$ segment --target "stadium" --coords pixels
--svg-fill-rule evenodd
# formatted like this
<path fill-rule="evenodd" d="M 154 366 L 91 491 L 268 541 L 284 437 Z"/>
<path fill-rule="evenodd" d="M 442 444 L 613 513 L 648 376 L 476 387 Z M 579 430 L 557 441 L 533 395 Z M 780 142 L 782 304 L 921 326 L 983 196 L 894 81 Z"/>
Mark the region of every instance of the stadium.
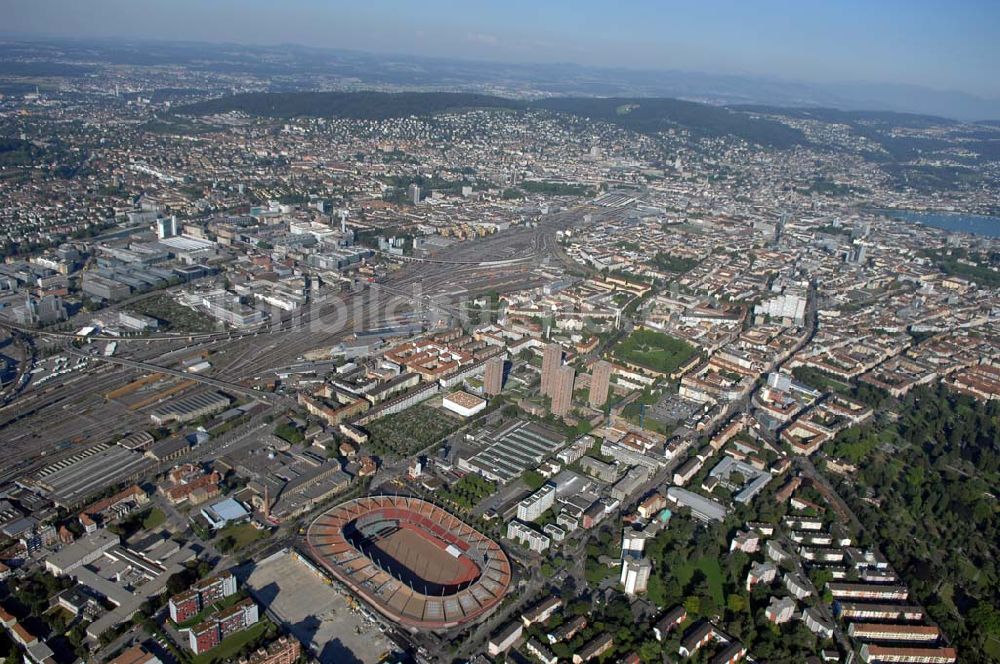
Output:
<path fill-rule="evenodd" d="M 345 502 L 324 513 L 311 524 L 306 535 L 306 543 L 312 557 L 335 577 L 389 619 L 411 629 L 446 630 L 483 617 L 498 605 L 507 591 L 511 580 L 511 567 L 507 556 L 495 542 L 436 505 L 416 498 L 401 496 L 370 496 Z"/>

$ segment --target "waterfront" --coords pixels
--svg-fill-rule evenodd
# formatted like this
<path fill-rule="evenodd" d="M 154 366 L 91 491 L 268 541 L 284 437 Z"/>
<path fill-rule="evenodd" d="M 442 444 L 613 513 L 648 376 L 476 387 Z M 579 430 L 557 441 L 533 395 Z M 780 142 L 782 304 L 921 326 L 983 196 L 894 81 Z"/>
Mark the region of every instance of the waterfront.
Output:
<path fill-rule="evenodd" d="M 910 222 L 918 223 L 948 231 L 969 233 L 989 237 L 1000 237 L 1000 217 L 994 216 L 941 212 L 921 212 L 902 210 L 890 210 L 885 209 L 877 211 L 884 215 Z"/>

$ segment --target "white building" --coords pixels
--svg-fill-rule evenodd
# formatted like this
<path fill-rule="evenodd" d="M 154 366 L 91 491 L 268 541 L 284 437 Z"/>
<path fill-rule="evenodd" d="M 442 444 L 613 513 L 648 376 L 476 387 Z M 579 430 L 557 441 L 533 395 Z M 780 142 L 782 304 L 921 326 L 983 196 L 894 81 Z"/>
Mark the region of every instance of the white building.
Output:
<path fill-rule="evenodd" d="M 513 520 L 508 524 L 507 533 L 507 538 L 518 542 L 532 551 L 539 553 L 543 552 L 549 548 L 551 543 L 549 537 L 535 530 L 526 524 L 517 520 Z"/>
<path fill-rule="evenodd" d="M 176 216 L 171 216 L 169 217 L 162 217 L 156 220 L 157 236 L 160 240 L 172 237 L 177 236 L 179 232 L 178 227 L 178 222 Z"/>
<path fill-rule="evenodd" d="M 520 502 L 517 508 L 517 518 L 523 521 L 534 521 L 554 505 L 556 496 L 556 488 L 551 484 L 545 484 L 537 491 Z"/>
<path fill-rule="evenodd" d="M 623 530 L 622 545 L 622 557 L 639 557 L 643 553 L 646 540 L 648 539 L 648 535 L 643 531 L 635 531 L 628 528 Z"/>
<path fill-rule="evenodd" d="M 771 597 L 769 606 L 765 610 L 765 615 L 768 620 L 775 624 L 783 624 L 788 622 L 792 619 L 796 606 L 795 601 L 788 597 L 779 598 L 775 597 Z"/>
<path fill-rule="evenodd" d="M 519 622 L 515 621 L 510 623 L 503 629 L 489 640 L 487 653 L 493 658 L 506 651 L 512 646 L 521 638 L 523 631 L 523 625 Z"/>
<path fill-rule="evenodd" d="M 765 315 L 769 317 L 782 319 L 800 326 L 804 321 L 806 305 L 806 299 L 796 295 L 784 294 L 756 305 L 753 312 L 757 315 Z"/>
<path fill-rule="evenodd" d="M 822 616 L 816 608 L 810 607 L 803 611 L 802 616 L 803 623 L 810 631 L 824 639 L 832 638 L 834 629 L 833 624 Z"/>
<path fill-rule="evenodd" d="M 469 417 L 482 411 L 486 408 L 487 402 L 483 399 L 462 391 L 458 391 L 447 395 L 443 399 L 442 404 L 446 409 L 456 413 L 463 417 Z"/>
<path fill-rule="evenodd" d="M 635 559 L 629 558 L 624 560 L 623 559 L 620 580 L 622 585 L 627 595 L 635 595 L 646 591 L 652 566 L 649 560 L 645 559 Z"/>

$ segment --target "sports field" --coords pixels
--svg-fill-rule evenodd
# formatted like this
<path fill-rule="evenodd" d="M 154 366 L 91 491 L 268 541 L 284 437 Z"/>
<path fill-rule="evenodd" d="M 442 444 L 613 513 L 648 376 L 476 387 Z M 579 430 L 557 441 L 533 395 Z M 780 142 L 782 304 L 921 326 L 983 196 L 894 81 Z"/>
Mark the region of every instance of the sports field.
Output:
<path fill-rule="evenodd" d="M 478 574 L 478 568 L 464 555 L 459 558 L 453 556 L 445 550 L 446 543 L 435 541 L 433 537 L 410 528 L 400 528 L 388 536 L 380 540 L 373 546 L 391 558 L 415 576 L 430 583 L 445 586 L 457 585 L 475 579 Z"/>

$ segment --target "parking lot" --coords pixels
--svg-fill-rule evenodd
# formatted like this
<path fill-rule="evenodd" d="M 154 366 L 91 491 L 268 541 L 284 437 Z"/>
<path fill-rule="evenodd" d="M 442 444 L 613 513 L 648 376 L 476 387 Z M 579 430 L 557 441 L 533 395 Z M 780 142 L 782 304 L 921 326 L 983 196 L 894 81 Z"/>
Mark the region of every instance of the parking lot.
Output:
<path fill-rule="evenodd" d="M 253 596 L 302 643 L 307 645 L 322 664 L 376 664 L 392 645 L 373 622 L 367 621 L 358 608 L 351 607 L 352 599 L 342 595 L 332 586 L 326 583 L 289 552 L 258 566 L 250 575 L 247 585 Z"/>

